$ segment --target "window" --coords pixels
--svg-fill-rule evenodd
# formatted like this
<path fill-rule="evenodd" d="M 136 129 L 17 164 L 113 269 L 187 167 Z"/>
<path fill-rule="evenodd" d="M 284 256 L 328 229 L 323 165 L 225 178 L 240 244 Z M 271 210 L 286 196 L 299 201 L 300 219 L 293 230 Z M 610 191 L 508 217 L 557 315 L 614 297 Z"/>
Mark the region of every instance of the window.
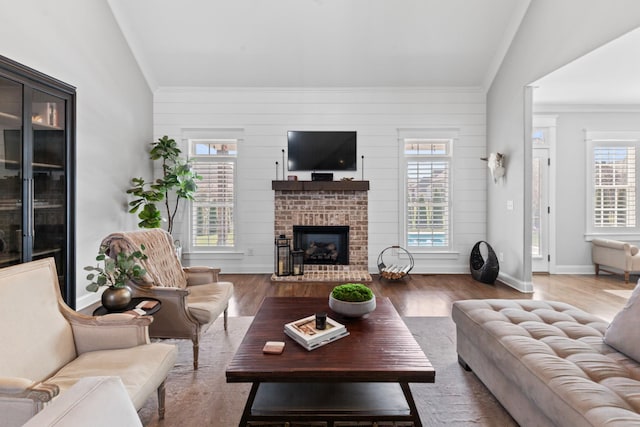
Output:
<path fill-rule="evenodd" d="M 451 185 L 451 157 L 452 139 L 401 138 L 403 148 L 405 164 L 405 218 L 404 237 L 408 248 L 427 251 L 431 249 L 443 250 L 451 247 L 450 189 Z"/>
<path fill-rule="evenodd" d="M 238 139 L 190 139 L 189 143 L 190 149 L 190 160 L 195 171 L 202 176 L 202 180 L 198 182 L 198 188 L 191 209 L 191 245 L 194 250 L 222 249 L 235 247 L 235 219 L 234 215 L 235 195 L 235 175 Z"/>
<path fill-rule="evenodd" d="M 637 202 L 638 177 L 636 172 L 638 165 L 637 151 L 640 146 L 640 133 L 618 132 L 587 132 L 587 140 L 589 168 L 589 181 L 590 196 L 588 200 L 588 232 L 592 234 L 627 234 L 639 232 L 637 225 L 638 209 Z"/>

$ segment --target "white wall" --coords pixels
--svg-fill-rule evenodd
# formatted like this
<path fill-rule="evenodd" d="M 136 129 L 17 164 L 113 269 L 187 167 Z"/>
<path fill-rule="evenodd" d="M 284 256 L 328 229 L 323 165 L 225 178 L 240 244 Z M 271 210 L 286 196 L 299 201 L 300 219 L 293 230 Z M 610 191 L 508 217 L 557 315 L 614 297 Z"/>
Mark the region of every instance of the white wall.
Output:
<path fill-rule="evenodd" d="M 161 88 L 154 94 L 154 138 L 166 135 L 181 140 L 185 128 L 242 129 L 244 140 L 239 149 L 237 195 L 237 231 L 238 253 L 186 254 L 184 263 L 218 266 L 225 272 L 271 272 L 273 268 L 274 215 L 272 181 L 276 176 L 275 162 L 282 164 L 282 149 L 286 149 L 286 131 L 291 130 L 356 130 L 358 134 L 358 172 L 335 174 L 334 180 L 345 176 L 362 177 L 360 156 L 365 155 L 364 179 L 370 181 L 369 204 L 369 270 L 377 273 L 376 261 L 379 253 L 385 248 L 399 243 L 399 162 L 398 129 L 454 128 L 459 130 L 459 139 L 455 145 L 453 217 L 455 253 L 428 258 L 416 255 L 416 266 L 412 273 L 468 273 L 469 253 L 474 243 L 485 238 L 486 163 L 479 159 L 485 155 L 485 95 L 476 88 L 408 89 L 267 89 Z M 300 179 L 310 179 L 310 173 L 296 173 Z M 188 241 L 184 235 L 173 234 L 184 242 Z"/>
<path fill-rule="evenodd" d="M 557 143 L 555 163 L 558 171 L 556 184 L 556 199 L 554 203 L 557 226 L 556 247 L 556 273 L 573 274 L 593 274 L 594 270 L 591 260 L 591 243 L 585 238 L 587 220 L 586 203 L 588 195 L 585 131 L 640 131 L 640 111 L 632 106 L 611 108 L 600 106 L 544 106 L 543 113 L 557 115 Z M 541 112 L 540 108 L 536 108 L 536 112 Z"/>
<path fill-rule="evenodd" d="M 86 281 L 83 266 L 94 263 L 101 239 L 112 231 L 136 228 L 135 218 L 126 212 L 127 197 L 124 191 L 128 186 L 130 177 L 151 174 L 151 166 L 146 153 L 147 143 L 152 141 L 152 95 L 117 25 L 105 0 L 88 0 L 84 1 L 64 0 L 49 1 L 37 0 L 0 0 L 0 54 L 77 87 L 77 129 L 76 260 L 78 308 L 83 307 L 97 298 L 96 294 L 87 294 L 85 290 Z"/>
<path fill-rule="evenodd" d="M 567 63 L 640 25 L 640 2 L 632 0 L 562 0 L 534 0 L 531 4 L 489 91 L 487 98 L 487 152 L 499 151 L 507 154 L 507 178 L 502 185 L 488 185 L 487 228 L 488 240 L 497 252 L 504 252 L 500 276 L 502 280 L 523 291 L 532 291 L 530 253 L 530 233 L 531 215 L 529 211 L 530 189 L 530 169 L 531 155 L 530 144 L 525 137 L 525 86 Z M 514 210 L 507 210 L 507 201 L 513 201 Z"/>

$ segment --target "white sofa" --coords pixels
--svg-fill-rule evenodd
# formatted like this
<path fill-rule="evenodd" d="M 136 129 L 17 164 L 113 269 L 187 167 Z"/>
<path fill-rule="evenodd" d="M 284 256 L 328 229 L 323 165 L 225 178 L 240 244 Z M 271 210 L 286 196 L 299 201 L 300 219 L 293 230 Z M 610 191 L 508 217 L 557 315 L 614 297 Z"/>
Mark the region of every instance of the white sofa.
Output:
<path fill-rule="evenodd" d="M 81 379 L 62 395 L 58 397 L 49 405 L 30 419 L 23 427 L 84 427 L 88 426 L 97 427 L 142 427 L 142 424 L 120 377 L 86 377 Z"/>
<path fill-rule="evenodd" d="M 630 273 L 635 272 L 640 272 L 640 258 L 639 247 L 622 241 L 605 239 L 592 239 L 592 259 L 595 269 L 595 274 L 598 275 L 601 270 L 618 274 L 622 272 L 625 282 L 629 282 Z"/>
<path fill-rule="evenodd" d="M 565 303 L 546 301 L 489 299 L 458 301 L 453 304 L 452 317 L 457 327 L 457 351 L 461 366 L 473 371 L 518 423 L 523 426 L 578 426 L 623 427 L 640 426 L 640 364 L 637 360 L 605 343 L 611 329 L 605 321 Z M 628 345 L 628 355 L 640 350 L 636 324 L 623 318 L 617 323 L 631 329 L 618 335 L 618 342 Z M 638 318 L 638 305 L 635 313 L 626 314 L 631 318 Z M 635 343 L 628 339 L 635 335 Z"/>
<path fill-rule="evenodd" d="M 121 314 L 115 314 L 98 317 L 82 315 L 70 309 L 61 298 L 54 258 L 49 258 L 0 269 L 0 321 L 2 325 L 0 355 L 0 427 L 21 425 L 52 401 L 58 394 L 62 394 L 85 376 L 116 376 L 121 379 L 135 408 L 140 409 L 149 397 L 157 391 L 159 418 L 164 416 L 164 381 L 175 363 L 177 355 L 176 346 L 162 343 L 150 343 L 147 329 L 153 318 Z"/>

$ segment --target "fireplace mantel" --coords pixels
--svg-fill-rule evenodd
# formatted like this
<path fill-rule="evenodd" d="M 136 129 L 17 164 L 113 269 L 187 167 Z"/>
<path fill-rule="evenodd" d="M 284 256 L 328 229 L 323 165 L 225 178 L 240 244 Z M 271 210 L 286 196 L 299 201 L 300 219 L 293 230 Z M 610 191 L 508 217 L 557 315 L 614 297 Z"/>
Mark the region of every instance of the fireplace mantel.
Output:
<path fill-rule="evenodd" d="M 279 180 L 277 181 L 272 181 L 272 189 L 278 191 L 369 191 L 369 181 L 353 181 L 349 180 L 341 181 L 289 181 Z"/>

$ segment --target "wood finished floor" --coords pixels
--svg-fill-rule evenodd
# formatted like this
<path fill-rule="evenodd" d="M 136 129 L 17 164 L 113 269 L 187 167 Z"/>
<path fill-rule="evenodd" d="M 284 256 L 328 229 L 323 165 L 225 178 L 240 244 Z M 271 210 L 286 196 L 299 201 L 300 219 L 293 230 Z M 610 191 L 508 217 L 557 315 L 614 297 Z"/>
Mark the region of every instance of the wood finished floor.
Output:
<path fill-rule="evenodd" d="M 369 284 L 376 295 L 389 297 L 401 316 L 450 316 L 452 303 L 457 300 L 495 298 L 516 299 L 551 300 L 566 302 L 608 321 L 624 306 L 626 299 L 605 291 L 607 290 L 630 290 L 634 288 L 637 277 L 632 277 L 630 283 L 625 283 L 621 276 L 609 275 L 534 275 L 533 280 L 534 293 L 524 294 L 498 282 L 492 286 L 475 281 L 468 275 L 426 275 L 414 274 L 400 281 L 387 281 L 373 274 L 373 281 Z M 222 274 L 220 279 L 234 282 L 234 296 L 230 303 L 229 316 L 254 316 L 263 298 L 267 296 L 302 296 L 325 297 L 337 283 L 287 283 L 270 281 L 270 274 Z"/>

